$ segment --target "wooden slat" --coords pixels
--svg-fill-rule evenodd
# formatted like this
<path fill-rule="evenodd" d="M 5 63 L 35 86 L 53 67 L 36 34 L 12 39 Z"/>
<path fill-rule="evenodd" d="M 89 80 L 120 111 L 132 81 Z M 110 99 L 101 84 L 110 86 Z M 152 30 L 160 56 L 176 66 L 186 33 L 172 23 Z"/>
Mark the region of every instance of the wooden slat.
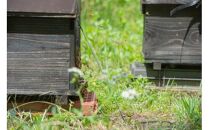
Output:
<path fill-rule="evenodd" d="M 74 20 L 69 18 L 54 18 L 36 17 L 7 17 L 7 32 L 10 33 L 19 33 L 38 34 L 73 34 L 74 32 Z"/>
<path fill-rule="evenodd" d="M 8 41 L 7 46 L 8 52 L 28 52 L 30 53 L 32 51 L 43 51 L 52 50 L 59 51 L 55 49 L 70 49 L 70 45 L 73 44 L 73 40 L 74 40 L 72 35 L 31 35 L 25 34 L 9 33 L 7 37 Z"/>
<path fill-rule="evenodd" d="M 70 56 L 69 51 L 69 49 L 60 49 L 58 50 L 47 50 L 39 51 L 23 52 L 8 52 L 7 54 L 7 58 L 23 58 L 21 57 L 28 58 L 34 58 L 36 59 L 44 57 L 44 58 L 48 58 L 52 57 L 54 58 L 67 57 L 65 56 L 69 57 Z"/>
<path fill-rule="evenodd" d="M 160 73 L 161 76 L 164 76 L 164 78 L 174 78 L 191 79 L 201 79 L 201 66 L 197 65 L 196 66 L 192 65 L 188 66 L 184 65 L 178 65 L 173 67 L 166 65 L 164 66 L 162 66 Z M 157 70 L 153 70 L 153 66 L 150 64 L 144 64 L 146 65 L 136 62 L 131 65 L 132 74 L 134 74 L 136 76 L 142 75 L 144 77 L 158 77 L 159 75 L 159 71 Z"/>
<path fill-rule="evenodd" d="M 37 79 L 37 78 L 41 80 L 46 80 L 46 81 L 50 79 L 54 81 L 50 81 L 53 82 L 56 80 L 61 79 L 66 79 L 64 80 L 68 81 L 68 77 L 67 68 L 66 70 L 62 69 L 64 70 L 49 69 L 45 70 L 47 69 L 39 69 L 35 70 L 34 68 L 34 70 L 30 69 L 19 70 L 15 70 L 9 69 L 8 74 L 10 81 L 8 82 L 14 82 L 12 81 L 19 82 L 22 78 L 22 80 L 33 79 Z M 15 79 L 20 79 L 16 81 Z M 15 78 L 14 79 L 14 80 L 11 79 Z M 30 82 L 30 80 L 27 81 Z"/>
<path fill-rule="evenodd" d="M 170 16 L 170 11 L 177 7 L 178 6 L 180 5 L 172 4 L 143 4 L 142 7 L 142 13 L 146 14 L 144 15 L 146 16 L 150 16 L 167 17 L 192 17 L 196 16 L 201 15 L 201 7 L 200 9 L 201 5 L 199 8 L 196 8 L 196 6 L 191 6 L 193 7 L 186 8 L 177 12 L 172 16 Z"/>
<path fill-rule="evenodd" d="M 78 0 L 34 0 L 8 0 L 7 9 L 8 12 L 25 12 L 32 13 L 30 12 L 43 13 L 49 13 L 66 14 L 75 14 L 76 12 L 76 1 Z"/>
<path fill-rule="evenodd" d="M 182 4 L 192 1 L 190 0 L 142 0 L 142 3 L 145 4 Z"/>
<path fill-rule="evenodd" d="M 68 69 L 71 65 L 71 45 L 74 44 L 74 35 L 50 34 L 52 35 L 44 34 L 36 34 L 14 33 L 8 33 L 8 44 L 7 42 L 8 56 L 7 60 L 8 62 L 7 69 L 8 84 L 7 82 L 8 88 L 8 94 L 37 94 L 46 93 L 50 91 L 56 93 L 60 91 L 64 92 L 65 91 L 69 91 L 69 78 Z"/>
<path fill-rule="evenodd" d="M 161 70 L 153 70 L 153 68 L 152 64 L 143 64 L 136 62 L 131 65 L 131 71 L 135 78 L 143 77 L 149 79 L 153 83 L 158 86 L 173 86 L 189 87 L 187 86 L 193 87 L 197 87 L 201 86 L 202 75 L 201 74 L 201 65 L 191 65 L 193 64 L 185 65 L 180 64 L 178 65 L 171 65 L 167 63 L 167 64 L 162 65 L 162 66 Z"/>
<path fill-rule="evenodd" d="M 19 67 L 23 68 L 34 67 L 40 68 L 38 67 L 62 67 L 66 68 L 67 67 L 68 69 L 69 65 L 69 60 L 68 58 L 70 57 L 66 57 L 64 58 L 49 58 L 51 59 L 43 58 L 34 58 L 36 59 L 32 58 L 9 58 L 8 61 L 8 68 L 10 69 L 21 68 Z"/>
<path fill-rule="evenodd" d="M 192 63 L 201 64 L 201 42 L 200 25 L 200 21 L 193 21 L 193 17 L 164 17 L 150 16 L 146 16 L 145 19 L 145 25 L 144 42 L 143 51 L 145 59 L 148 62 L 155 60 L 155 61 L 159 60 L 159 62 L 166 63 L 174 62 L 179 63 Z M 191 24 L 191 26 L 188 30 L 189 25 Z"/>

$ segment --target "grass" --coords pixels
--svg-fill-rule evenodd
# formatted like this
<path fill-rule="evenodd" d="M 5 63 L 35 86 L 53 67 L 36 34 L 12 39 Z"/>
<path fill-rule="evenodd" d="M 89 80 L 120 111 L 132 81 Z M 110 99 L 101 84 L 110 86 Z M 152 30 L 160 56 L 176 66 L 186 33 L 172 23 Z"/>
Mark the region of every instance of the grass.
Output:
<path fill-rule="evenodd" d="M 178 100 L 176 101 L 176 105 L 175 112 L 178 122 L 179 125 L 178 126 L 179 129 L 201 129 L 201 104 L 199 100 L 199 99 L 192 97 L 185 97 Z"/>
<path fill-rule="evenodd" d="M 76 129 L 109 129 L 120 130 L 150 128 L 157 129 L 164 129 L 168 127 L 171 129 L 201 129 L 201 109 L 199 109 L 200 99 L 197 95 L 191 96 L 186 94 L 174 93 L 167 91 L 158 91 L 152 90 L 146 87 L 149 82 L 145 79 L 140 79 L 132 80 L 133 77 L 130 73 L 129 67 L 132 62 L 137 61 L 143 62 L 143 57 L 141 52 L 143 36 L 143 15 L 141 14 L 140 1 L 138 0 L 82 0 L 81 24 L 88 41 L 81 35 L 82 39 L 81 42 L 82 70 L 88 83 L 89 89 L 95 92 L 98 98 L 99 104 L 99 109 L 97 115 L 93 115 L 89 117 L 82 116 L 81 112 L 77 110 L 71 109 L 67 111 L 59 110 L 59 106 L 53 105 L 60 111 L 56 111 L 53 117 L 48 117 L 45 115 L 34 116 L 29 113 L 21 113 L 21 116 L 17 117 L 8 112 L 8 129 L 13 130 L 21 129 L 28 130 L 28 129 L 35 130 L 43 130 Z M 122 98 L 121 93 L 128 88 L 134 89 L 138 94 L 137 98 L 131 100 Z M 92 48 L 86 43 L 88 42 L 91 44 L 96 55 L 96 58 L 92 53 Z M 97 64 L 97 58 L 100 65 Z M 146 125 L 149 120 L 150 124 Z"/>

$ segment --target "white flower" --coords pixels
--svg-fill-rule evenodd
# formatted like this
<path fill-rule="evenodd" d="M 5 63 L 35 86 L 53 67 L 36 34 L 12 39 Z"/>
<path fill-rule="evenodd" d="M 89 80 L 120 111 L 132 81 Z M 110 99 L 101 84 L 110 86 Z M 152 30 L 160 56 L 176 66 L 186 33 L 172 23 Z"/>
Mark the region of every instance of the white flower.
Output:
<path fill-rule="evenodd" d="M 129 93 L 127 91 L 123 91 L 122 93 L 122 97 L 125 98 L 129 98 Z"/>
<path fill-rule="evenodd" d="M 82 71 L 78 68 L 74 67 L 70 68 L 68 70 L 69 73 L 77 73 L 80 77 L 84 77 L 84 75 Z"/>
<path fill-rule="evenodd" d="M 138 93 L 133 89 L 128 89 L 122 92 L 122 97 L 126 99 L 133 99 L 137 97 L 138 95 Z"/>

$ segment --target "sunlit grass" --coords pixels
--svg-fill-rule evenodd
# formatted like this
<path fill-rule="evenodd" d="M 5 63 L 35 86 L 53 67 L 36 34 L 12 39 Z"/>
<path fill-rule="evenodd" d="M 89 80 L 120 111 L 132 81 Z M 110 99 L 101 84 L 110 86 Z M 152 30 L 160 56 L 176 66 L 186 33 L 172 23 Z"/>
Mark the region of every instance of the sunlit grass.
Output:
<path fill-rule="evenodd" d="M 159 120 L 173 121 L 178 123 L 181 122 L 185 126 L 181 121 L 187 117 L 187 111 L 181 104 L 182 97 L 188 97 L 189 102 L 190 104 L 190 97 L 186 94 L 178 94 L 167 91 L 162 92 L 152 90 L 146 87 L 148 82 L 147 79 L 139 79 L 133 80 L 133 77 L 130 73 L 130 64 L 135 61 L 143 62 L 142 50 L 143 32 L 143 15 L 141 14 L 140 1 L 138 0 L 82 0 L 81 24 L 88 41 L 83 37 L 85 36 L 81 35 L 81 46 L 82 66 L 82 70 L 88 83 L 89 89 L 96 93 L 99 103 L 98 114 L 89 117 L 85 117 L 77 110 L 70 110 L 67 112 L 58 112 L 52 117 L 42 117 L 45 115 L 35 116 L 35 117 L 28 115 L 27 119 L 19 117 L 15 117 L 8 114 L 8 128 L 12 130 L 21 129 L 43 130 L 60 129 L 100 129 L 141 129 L 140 123 L 142 121 L 136 117 L 146 116 L 148 120 L 161 121 Z M 139 95 L 135 98 L 130 100 L 122 98 L 121 93 L 128 88 L 134 89 Z M 191 100 L 195 102 L 193 105 L 199 104 L 200 100 L 198 96 L 193 96 Z M 195 110 L 188 114 L 197 114 L 198 118 L 200 117 L 199 110 L 195 106 Z M 98 65 L 95 58 L 97 57 L 101 64 L 102 70 Z M 96 57 L 93 57 L 92 50 L 96 53 Z M 94 47 L 90 49 L 88 42 Z M 115 121 L 111 120 L 116 117 Z M 124 115 L 124 119 L 121 117 Z"/>

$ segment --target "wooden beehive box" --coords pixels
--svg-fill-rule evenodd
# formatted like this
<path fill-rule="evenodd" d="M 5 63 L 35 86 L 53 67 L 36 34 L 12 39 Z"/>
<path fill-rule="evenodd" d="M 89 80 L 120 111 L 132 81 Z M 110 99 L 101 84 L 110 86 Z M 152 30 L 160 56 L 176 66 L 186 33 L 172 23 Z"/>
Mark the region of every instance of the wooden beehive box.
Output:
<path fill-rule="evenodd" d="M 197 65 L 201 65 L 201 4 L 196 4 L 190 7 L 184 8 L 178 11 L 171 16 L 170 14 L 173 9 L 179 6 L 183 5 L 187 5 L 196 0 L 141 0 L 142 7 L 142 11 L 144 15 L 144 31 L 143 52 L 146 63 L 155 63 L 168 64 Z"/>
<path fill-rule="evenodd" d="M 79 20 L 79 14 L 80 10 L 79 7 L 80 3 L 79 0 L 7 0 L 8 7 L 7 8 L 7 66 L 8 94 L 22 94 L 26 95 L 43 94 L 70 95 L 75 93 L 74 88 L 70 84 L 70 75 L 67 70 L 72 67 L 80 67 L 80 49 L 79 51 L 80 43 Z"/>

